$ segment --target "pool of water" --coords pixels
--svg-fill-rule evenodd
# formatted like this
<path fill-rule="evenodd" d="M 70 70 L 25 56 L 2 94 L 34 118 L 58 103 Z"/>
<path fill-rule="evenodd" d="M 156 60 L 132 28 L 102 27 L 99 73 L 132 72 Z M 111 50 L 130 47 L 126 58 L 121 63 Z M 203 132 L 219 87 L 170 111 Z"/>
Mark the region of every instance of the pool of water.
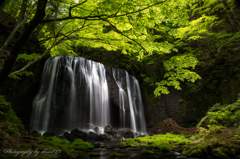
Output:
<path fill-rule="evenodd" d="M 144 155 L 138 150 L 139 151 L 132 149 L 119 149 L 119 148 L 108 150 L 110 149 L 106 149 L 100 148 L 102 149 L 95 149 L 94 151 L 87 153 L 85 153 L 87 154 L 80 159 L 117 159 L 115 158 L 122 159 L 198 159 L 196 158 L 189 158 L 185 156 L 182 156 L 181 153 L 175 152 L 174 151 L 167 153 L 163 153 L 159 151 L 152 151 L 155 153 L 152 155 Z M 112 153 L 114 153 L 112 152 L 116 152 L 123 155 L 124 156 L 112 157 L 109 155 Z M 100 156 L 89 156 L 90 153 L 100 153 Z"/>

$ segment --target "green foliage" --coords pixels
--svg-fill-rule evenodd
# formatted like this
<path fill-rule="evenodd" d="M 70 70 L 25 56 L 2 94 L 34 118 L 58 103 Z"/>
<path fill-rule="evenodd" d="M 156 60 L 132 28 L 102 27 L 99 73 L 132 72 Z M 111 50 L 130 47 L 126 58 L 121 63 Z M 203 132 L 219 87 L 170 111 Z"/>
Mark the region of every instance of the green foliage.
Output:
<path fill-rule="evenodd" d="M 4 132 L 1 132 L 7 136 L 12 137 L 20 137 L 21 133 L 25 133 L 24 128 L 21 121 L 16 115 L 11 106 L 11 103 L 6 101 L 5 97 L 1 95 L 0 96 L 0 123 L 4 124 L 3 125 L 2 130 Z"/>
<path fill-rule="evenodd" d="M 22 79 L 18 76 L 23 76 L 24 75 L 29 76 L 33 76 L 33 73 L 28 71 L 22 71 L 24 72 L 20 72 L 15 74 L 12 73 L 8 75 L 9 78 L 18 79 L 16 80 L 20 80 Z"/>
<path fill-rule="evenodd" d="M 205 147 L 205 145 L 199 144 L 198 145 L 189 147 L 187 146 L 185 146 L 183 151 L 182 154 L 182 155 L 186 156 L 195 157 L 203 157 L 207 156 L 207 151 Z"/>
<path fill-rule="evenodd" d="M 220 132 L 222 127 L 224 126 L 227 127 L 234 127 L 238 128 L 240 124 L 240 100 L 238 99 L 235 103 L 223 106 L 218 103 L 214 105 L 209 110 L 207 114 L 204 118 L 204 125 L 208 125 L 209 129 L 213 131 Z M 201 123 L 200 121 L 201 124 L 203 121 L 203 119 Z"/>
<path fill-rule="evenodd" d="M 179 56 L 174 56 L 169 59 L 170 60 L 166 60 L 163 62 L 164 68 L 165 68 L 167 73 L 165 73 L 164 78 L 166 78 L 166 80 L 162 80 L 161 82 L 157 82 L 154 84 L 158 86 L 155 90 L 154 92 L 155 96 L 159 96 L 162 94 L 168 94 L 169 92 L 166 86 L 174 86 L 175 89 L 180 90 L 181 90 L 180 83 L 180 81 L 184 82 L 184 80 L 194 82 L 198 79 L 201 79 L 201 77 L 197 74 L 185 68 L 190 68 L 194 69 L 198 61 L 195 57 L 188 55 L 181 55 Z"/>
<path fill-rule="evenodd" d="M 223 147 L 219 147 L 217 148 L 216 148 L 212 150 L 213 156 L 219 158 L 220 159 L 224 159 L 228 158 L 229 151 L 227 151 L 229 150 Z"/>
<path fill-rule="evenodd" d="M 19 60 L 26 61 L 33 61 L 41 57 L 41 55 L 40 54 L 36 54 L 34 53 L 29 55 L 27 54 L 19 54 L 16 61 L 21 61 Z"/>

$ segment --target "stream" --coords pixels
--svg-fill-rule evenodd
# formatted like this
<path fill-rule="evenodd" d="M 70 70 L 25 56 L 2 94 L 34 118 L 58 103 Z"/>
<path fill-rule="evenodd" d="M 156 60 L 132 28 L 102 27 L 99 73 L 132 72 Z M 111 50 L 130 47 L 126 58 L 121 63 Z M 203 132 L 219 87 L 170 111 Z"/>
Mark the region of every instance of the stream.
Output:
<path fill-rule="evenodd" d="M 115 148 L 111 150 L 109 149 L 101 148 L 97 148 L 87 154 L 80 159 L 116 159 L 116 158 L 121 159 L 199 159 L 197 158 L 189 158 L 185 156 L 182 156 L 181 153 L 174 151 L 173 151 L 166 153 L 161 152 L 157 150 L 150 150 L 154 152 L 154 154 L 152 155 L 143 155 L 141 152 L 141 150 L 137 150 L 133 148 L 127 148 L 123 149 Z M 110 154 L 114 152 L 116 152 L 123 155 L 124 156 L 111 157 Z M 89 156 L 90 153 L 100 153 L 100 156 Z"/>

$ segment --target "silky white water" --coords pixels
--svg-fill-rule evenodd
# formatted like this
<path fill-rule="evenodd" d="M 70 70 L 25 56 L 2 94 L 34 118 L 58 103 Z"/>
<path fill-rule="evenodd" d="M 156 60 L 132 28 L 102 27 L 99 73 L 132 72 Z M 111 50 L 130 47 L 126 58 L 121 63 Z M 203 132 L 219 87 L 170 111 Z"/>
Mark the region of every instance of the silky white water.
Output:
<path fill-rule="evenodd" d="M 32 118 L 31 125 L 32 130 L 41 131 L 51 131 L 55 132 L 63 130 L 71 130 L 75 128 L 86 129 L 90 130 L 97 126 L 102 129 L 107 125 L 111 125 L 115 116 L 111 116 L 111 110 L 110 91 L 105 66 L 100 63 L 89 60 L 79 57 L 62 56 L 60 57 L 52 57 L 47 60 L 44 67 L 40 89 L 33 102 Z M 121 70 L 116 68 L 112 68 L 112 76 L 118 87 L 119 101 L 118 105 L 119 109 L 119 119 L 116 120 L 119 128 L 129 128 L 134 132 L 146 133 L 146 127 L 144 115 L 144 112 L 139 84 L 136 78 L 128 74 L 127 71 Z"/>

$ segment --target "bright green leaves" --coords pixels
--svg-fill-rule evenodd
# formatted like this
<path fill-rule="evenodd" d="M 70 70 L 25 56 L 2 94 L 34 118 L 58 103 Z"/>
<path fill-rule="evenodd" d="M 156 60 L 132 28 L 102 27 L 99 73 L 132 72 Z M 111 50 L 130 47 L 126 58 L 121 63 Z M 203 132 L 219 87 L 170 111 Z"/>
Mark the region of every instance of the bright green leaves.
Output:
<path fill-rule="evenodd" d="M 167 71 L 164 76 L 165 80 L 163 80 L 160 82 L 156 82 L 155 84 L 157 87 L 154 92 L 155 96 L 159 96 L 162 94 L 168 94 L 169 92 L 166 86 L 173 86 L 175 89 L 180 90 L 181 90 L 180 84 L 179 80 L 180 81 L 184 82 L 184 80 L 191 81 L 189 82 L 194 82 L 198 79 L 202 79 L 201 78 L 198 74 L 187 69 L 187 68 L 191 68 L 194 69 L 197 64 L 198 60 L 194 57 L 187 55 L 182 55 L 178 56 L 174 56 L 168 60 L 164 61 L 163 65 L 164 65 L 165 70 Z"/>
<path fill-rule="evenodd" d="M 12 73 L 8 75 L 9 78 L 18 79 L 16 80 L 20 80 L 22 79 L 18 76 L 23 76 L 24 75 L 29 76 L 33 76 L 33 73 L 28 71 L 23 71 L 25 72 L 22 72 L 14 74 Z"/>
<path fill-rule="evenodd" d="M 192 67 L 194 70 L 194 68 L 198 61 L 196 58 L 189 55 L 182 55 L 178 56 L 174 56 L 168 60 L 164 61 L 164 66 L 167 71 L 169 71 L 173 70 L 177 68 L 187 68 Z"/>
<path fill-rule="evenodd" d="M 17 58 L 17 61 L 21 60 L 26 61 L 33 61 L 41 57 L 41 55 L 40 54 L 36 54 L 34 53 L 29 55 L 25 54 L 19 54 Z"/>
<path fill-rule="evenodd" d="M 175 32 L 175 37 L 177 38 L 191 40 L 196 40 L 204 38 L 206 34 L 207 35 L 210 34 L 208 30 L 210 26 L 211 27 L 216 23 L 217 17 L 215 16 L 206 16 L 204 13 L 200 18 L 191 21 L 188 26 L 180 28 L 177 29 L 177 32 Z"/>

